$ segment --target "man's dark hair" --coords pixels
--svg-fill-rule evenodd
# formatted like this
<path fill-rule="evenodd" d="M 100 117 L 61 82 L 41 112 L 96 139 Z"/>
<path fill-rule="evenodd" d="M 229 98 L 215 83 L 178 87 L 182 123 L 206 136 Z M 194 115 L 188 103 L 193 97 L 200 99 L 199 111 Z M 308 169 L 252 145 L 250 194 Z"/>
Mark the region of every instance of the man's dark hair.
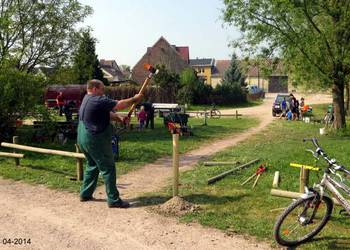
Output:
<path fill-rule="evenodd" d="M 95 88 L 93 87 L 99 88 L 103 83 L 102 81 L 95 79 L 91 79 L 93 80 L 89 80 L 87 83 L 87 88 L 90 89 Z"/>

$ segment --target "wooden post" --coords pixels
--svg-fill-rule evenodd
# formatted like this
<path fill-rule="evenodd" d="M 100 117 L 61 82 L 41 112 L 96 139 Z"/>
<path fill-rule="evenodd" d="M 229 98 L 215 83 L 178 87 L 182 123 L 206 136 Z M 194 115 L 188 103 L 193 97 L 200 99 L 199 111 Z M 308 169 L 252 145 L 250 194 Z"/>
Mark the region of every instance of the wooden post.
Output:
<path fill-rule="evenodd" d="M 240 170 L 249 166 L 259 161 L 259 159 L 256 159 L 244 164 L 230 170 L 224 172 L 219 175 L 215 176 L 207 180 L 208 185 L 213 183 L 219 180 L 220 180 L 226 176 L 233 173 L 234 172 Z"/>
<path fill-rule="evenodd" d="M 236 110 L 236 119 L 238 119 L 238 110 Z"/>
<path fill-rule="evenodd" d="M 79 180 L 79 181 L 83 180 L 83 159 L 80 158 L 76 158 L 76 166 L 77 176 L 77 180 Z M 77 154 L 78 153 L 80 153 L 80 150 L 78 144 L 75 144 Z"/>
<path fill-rule="evenodd" d="M 305 186 L 308 186 L 309 178 L 309 170 L 303 167 L 301 167 L 300 174 L 300 184 L 299 191 L 300 193 L 304 193 L 305 191 Z"/>
<path fill-rule="evenodd" d="M 287 198 L 296 199 L 300 198 L 305 194 L 303 190 L 303 193 L 300 193 L 288 191 L 275 189 L 271 189 L 270 195 L 271 194 L 273 196 Z M 336 205 L 341 205 L 338 200 L 334 199 L 336 198 L 331 198 Z M 350 202 L 349 199 L 348 202 Z"/>
<path fill-rule="evenodd" d="M 279 184 L 279 171 L 276 171 L 274 177 L 272 186 L 274 187 L 272 188 L 278 188 Z"/>
<path fill-rule="evenodd" d="M 179 177 L 179 134 L 173 134 L 173 171 L 174 175 L 173 180 L 173 197 L 178 196 Z"/>
<path fill-rule="evenodd" d="M 235 165 L 241 163 L 238 161 L 234 161 L 236 162 L 204 162 L 203 165 L 206 166 L 224 166 L 231 165 Z"/>
<path fill-rule="evenodd" d="M 18 144 L 19 142 L 19 137 L 17 136 L 13 136 L 13 140 L 12 140 L 14 144 Z M 16 167 L 19 167 L 20 165 L 20 163 L 19 158 L 14 158 Z M 16 153 L 16 151 L 14 148 L 13 153 Z"/>

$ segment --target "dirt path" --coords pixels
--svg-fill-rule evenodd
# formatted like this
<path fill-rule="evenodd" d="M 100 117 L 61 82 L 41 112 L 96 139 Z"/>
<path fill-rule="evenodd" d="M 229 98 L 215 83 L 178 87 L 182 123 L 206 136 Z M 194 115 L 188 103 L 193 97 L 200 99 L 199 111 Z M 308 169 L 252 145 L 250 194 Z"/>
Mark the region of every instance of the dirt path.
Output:
<path fill-rule="evenodd" d="M 13 249 L 19 246 L 2 245 L 2 238 L 22 238 L 31 239 L 31 244 L 24 247 L 28 249 L 270 249 L 269 245 L 263 242 L 259 242 L 251 237 L 237 235 L 229 236 L 218 230 L 201 226 L 197 224 L 186 224 L 178 223 L 176 219 L 163 217 L 147 212 L 144 207 L 133 207 L 127 210 L 107 208 L 103 186 L 99 188 L 95 196 L 100 199 L 95 202 L 80 203 L 76 194 L 51 190 L 41 186 L 34 186 L 23 183 L 0 179 L 0 249 Z M 163 186 L 171 175 L 171 162 L 169 158 L 164 158 L 139 170 L 123 176 L 118 179 L 118 185 L 123 198 L 133 198 L 144 192 L 157 190 Z M 237 135 L 212 143 L 210 147 L 205 147 L 189 152 L 181 157 L 181 170 L 189 169 L 194 166 L 199 159 L 205 158 L 227 147 L 232 146 L 265 128 L 273 120 L 270 113 L 272 98 L 267 98 L 264 104 L 258 107 L 239 110 L 243 115 L 252 115 L 263 118 L 259 126 Z"/>

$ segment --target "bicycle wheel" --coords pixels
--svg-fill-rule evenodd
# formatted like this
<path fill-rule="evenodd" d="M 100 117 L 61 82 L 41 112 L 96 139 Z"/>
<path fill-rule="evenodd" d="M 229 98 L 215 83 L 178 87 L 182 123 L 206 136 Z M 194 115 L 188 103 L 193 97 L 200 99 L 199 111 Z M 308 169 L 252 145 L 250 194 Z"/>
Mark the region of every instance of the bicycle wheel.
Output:
<path fill-rule="evenodd" d="M 321 231 L 328 221 L 332 212 L 333 206 L 333 201 L 328 197 L 324 196 L 321 201 L 314 196 L 305 199 L 302 198 L 295 201 L 279 216 L 274 227 L 274 236 L 276 241 L 281 245 L 290 247 L 299 245 L 309 240 Z"/>
<path fill-rule="evenodd" d="M 203 118 L 204 117 L 204 113 L 202 112 L 197 112 L 196 115 L 197 118 Z"/>
<path fill-rule="evenodd" d="M 215 109 L 211 110 L 210 114 L 212 115 L 210 117 L 215 119 L 219 119 L 221 116 L 221 112 L 219 110 Z"/>

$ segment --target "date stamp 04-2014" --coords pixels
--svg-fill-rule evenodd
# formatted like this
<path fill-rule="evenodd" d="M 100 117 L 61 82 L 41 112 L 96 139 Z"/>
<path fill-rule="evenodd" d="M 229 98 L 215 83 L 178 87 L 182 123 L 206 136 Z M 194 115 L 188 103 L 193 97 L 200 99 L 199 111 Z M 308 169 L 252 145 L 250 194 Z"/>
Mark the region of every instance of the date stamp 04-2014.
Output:
<path fill-rule="evenodd" d="M 1 240 L 0 244 L 5 245 L 30 245 L 32 242 L 30 238 L 1 238 Z"/>

